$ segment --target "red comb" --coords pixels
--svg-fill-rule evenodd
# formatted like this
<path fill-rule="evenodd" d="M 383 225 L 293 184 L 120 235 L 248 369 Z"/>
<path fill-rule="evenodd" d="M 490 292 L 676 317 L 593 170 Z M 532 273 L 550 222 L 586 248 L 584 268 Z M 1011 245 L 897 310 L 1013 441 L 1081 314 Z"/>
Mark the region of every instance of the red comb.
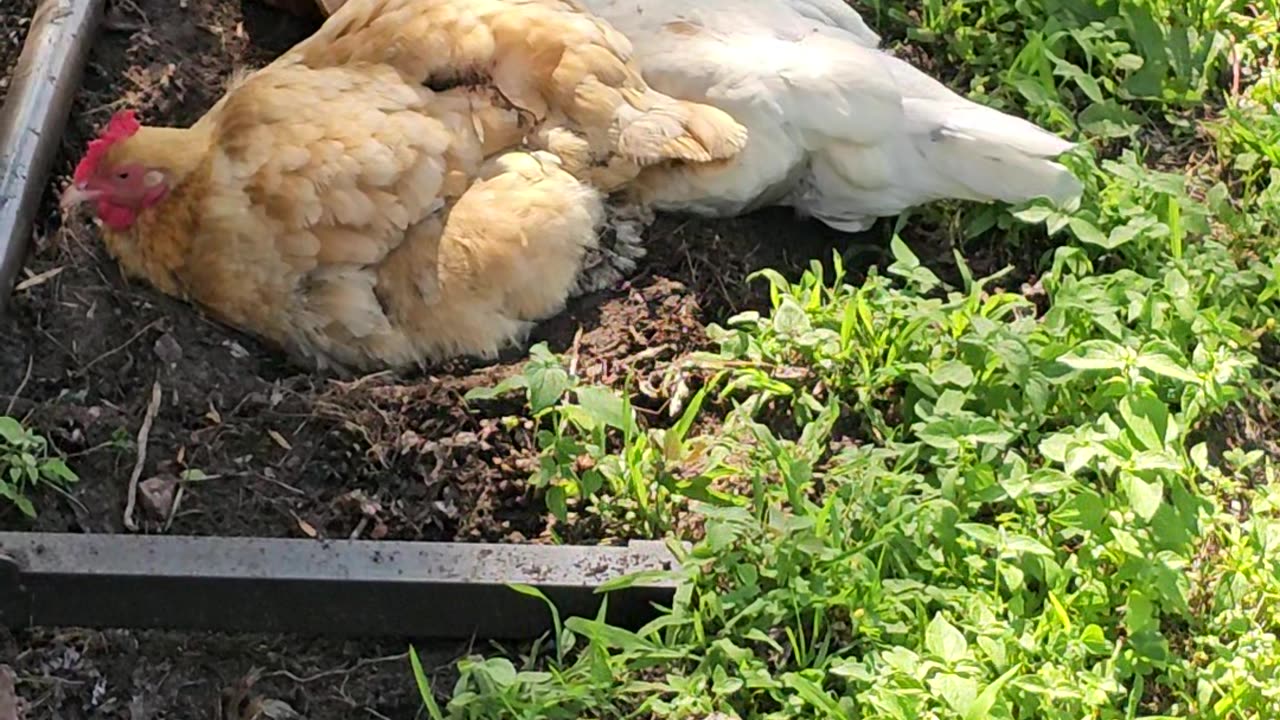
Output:
<path fill-rule="evenodd" d="M 89 143 L 86 153 L 77 166 L 74 173 L 74 182 L 79 183 L 86 181 L 93 174 L 104 155 L 115 142 L 132 136 L 139 130 L 140 126 L 133 110 L 124 110 L 113 115 L 101 135 Z"/>

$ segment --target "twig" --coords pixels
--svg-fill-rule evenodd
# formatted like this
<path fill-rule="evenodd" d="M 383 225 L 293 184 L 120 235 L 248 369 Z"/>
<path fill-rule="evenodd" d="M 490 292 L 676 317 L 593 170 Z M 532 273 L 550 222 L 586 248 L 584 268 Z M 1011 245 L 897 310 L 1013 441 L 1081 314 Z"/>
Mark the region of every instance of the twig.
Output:
<path fill-rule="evenodd" d="M 127 503 L 124 513 L 123 521 L 126 528 L 131 531 L 138 531 L 138 526 L 134 518 L 138 492 L 138 484 L 146 463 L 148 438 L 154 420 L 158 412 L 162 396 L 160 381 L 154 381 L 152 388 L 151 398 L 137 438 L 137 458 L 130 478 L 128 492 Z"/>
<path fill-rule="evenodd" d="M 185 485 L 182 483 L 177 483 L 174 499 L 162 530 L 167 533 L 170 529 L 180 507 L 183 498 Z"/>
<path fill-rule="evenodd" d="M 310 676 L 300 677 L 286 670 L 279 670 L 263 674 L 261 678 L 283 677 L 297 684 L 308 684 L 323 679 L 336 676 L 347 676 L 368 666 L 404 660 L 408 657 L 408 652 L 374 658 L 367 658 L 359 660 L 351 666 L 324 671 Z"/>
<path fill-rule="evenodd" d="M 18 387 L 11 397 L 4 414 L 7 416 L 11 416 L 16 403 L 29 381 L 33 370 L 33 365 L 34 355 L 29 356 L 25 374 Z"/>
<path fill-rule="evenodd" d="M 17 284 L 14 288 L 15 293 L 30 289 L 49 281 L 64 271 L 66 266 L 60 266 L 31 276 Z"/>
<path fill-rule="evenodd" d="M 569 351 L 570 361 L 567 373 L 571 376 L 577 376 L 580 357 L 580 346 L 583 334 L 583 329 L 580 325 L 576 331 L 571 343 Z"/>
<path fill-rule="evenodd" d="M 1234 99 L 1240 95 L 1241 70 L 1241 60 L 1238 47 L 1233 43 L 1230 55 L 1230 59 L 1232 67 L 1232 80 L 1231 93 Z"/>
<path fill-rule="evenodd" d="M 77 507 L 81 511 L 82 515 L 88 515 L 90 510 L 77 498 L 65 489 L 55 484 L 50 485 L 54 492 L 60 495 L 66 500 Z"/>
<path fill-rule="evenodd" d="M 127 348 L 147 332 L 155 328 L 161 323 L 160 318 L 149 323 L 138 331 L 122 344 L 100 355 L 78 369 L 76 372 L 82 376 L 86 374 L 89 368 L 101 361 Z"/>
<path fill-rule="evenodd" d="M 377 720 L 391 720 L 389 717 L 377 711 L 372 708 L 365 706 L 361 706 L 359 708 Z"/>

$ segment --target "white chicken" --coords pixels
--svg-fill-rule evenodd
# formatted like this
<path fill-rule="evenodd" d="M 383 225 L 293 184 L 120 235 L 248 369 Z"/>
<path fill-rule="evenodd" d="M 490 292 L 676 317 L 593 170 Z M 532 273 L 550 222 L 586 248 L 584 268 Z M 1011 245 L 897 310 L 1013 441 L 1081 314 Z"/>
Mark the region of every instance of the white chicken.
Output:
<path fill-rule="evenodd" d="M 1079 181 L 1055 159 L 1074 145 L 1026 121 L 967 100 L 914 67 L 878 49 L 880 38 L 841 0 L 581 0 L 590 9 L 631 39 L 643 77 L 655 90 L 680 99 L 709 104 L 729 113 L 749 130 L 747 149 L 732 160 L 703 166 L 657 166 L 648 169 L 632 189 L 633 198 L 658 209 L 710 216 L 732 216 L 768 205 L 786 205 L 842 231 L 865 231 L 878 217 L 895 215 L 926 202 L 949 199 L 1019 203 L 1041 196 L 1065 204 L 1082 192 Z"/>

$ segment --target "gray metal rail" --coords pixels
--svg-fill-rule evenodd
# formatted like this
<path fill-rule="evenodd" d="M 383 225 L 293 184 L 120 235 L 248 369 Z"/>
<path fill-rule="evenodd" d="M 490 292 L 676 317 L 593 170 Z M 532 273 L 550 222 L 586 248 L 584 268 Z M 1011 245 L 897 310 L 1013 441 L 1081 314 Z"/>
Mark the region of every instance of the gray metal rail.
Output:
<path fill-rule="evenodd" d="M 510 589 L 509 583 L 528 584 L 545 592 L 563 616 L 595 616 L 605 595 L 597 592 L 602 583 L 639 571 L 669 569 L 675 560 L 662 543 L 647 540 L 622 547 L 146 536 L 0 532 L 0 622 L 10 627 L 61 626 L 301 633 L 319 635 L 518 639 L 535 638 L 551 628 L 551 615 L 543 602 Z M 675 585 L 662 581 L 608 592 L 608 619 L 619 625 L 637 627 L 655 616 L 655 604 L 671 604 Z"/>
<path fill-rule="evenodd" d="M 21 266 L 52 163 L 56 155 L 74 95 L 79 87 L 83 68 L 103 10 L 104 0 L 39 0 L 24 46 L 13 72 L 10 88 L 0 112 L 0 313 L 8 305 L 13 284 Z"/>

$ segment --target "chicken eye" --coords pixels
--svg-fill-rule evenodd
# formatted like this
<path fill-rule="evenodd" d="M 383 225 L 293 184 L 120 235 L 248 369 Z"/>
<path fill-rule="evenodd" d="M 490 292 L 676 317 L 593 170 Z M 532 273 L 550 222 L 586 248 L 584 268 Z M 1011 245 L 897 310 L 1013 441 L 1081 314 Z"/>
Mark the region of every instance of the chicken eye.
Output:
<path fill-rule="evenodd" d="M 127 180 L 130 175 L 129 171 L 125 170 L 126 171 L 121 171 L 117 172 L 116 177 L 121 180 Z"/>

